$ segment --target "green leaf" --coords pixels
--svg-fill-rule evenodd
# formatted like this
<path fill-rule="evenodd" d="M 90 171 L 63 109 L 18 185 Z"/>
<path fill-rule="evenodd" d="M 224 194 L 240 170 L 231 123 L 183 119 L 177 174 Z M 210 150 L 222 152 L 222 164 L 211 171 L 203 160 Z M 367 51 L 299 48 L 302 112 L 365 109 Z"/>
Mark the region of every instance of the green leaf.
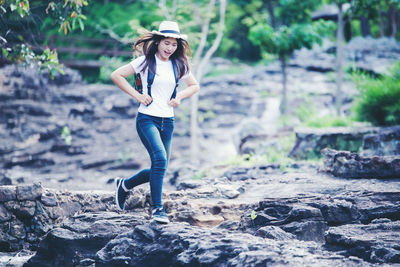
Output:
<path fill-rule="evenodd" d="M 251 213 L 251 220 L 253 220 L 254 221 L 257 216 L 255 211 L 253 210 Z"/>
<path fill-rule="evenodd" d="M 83 30 L 84 32 L 84 25 L 83 21 L 79 18 L 78 21 L 82 32 Z"/>
<path fill-rule="evenodd" d="M 68 126 L 64 126 L 61 133 L 63 137 L 65 135 L 70 135 L 71 134 L 70 130 Z"/>
<path fill-rule="evenodd" d="M 9 54 L 7 50 L 4 48 L 2 48 L 2 52 L 5 57 L 7 58 Z"/>

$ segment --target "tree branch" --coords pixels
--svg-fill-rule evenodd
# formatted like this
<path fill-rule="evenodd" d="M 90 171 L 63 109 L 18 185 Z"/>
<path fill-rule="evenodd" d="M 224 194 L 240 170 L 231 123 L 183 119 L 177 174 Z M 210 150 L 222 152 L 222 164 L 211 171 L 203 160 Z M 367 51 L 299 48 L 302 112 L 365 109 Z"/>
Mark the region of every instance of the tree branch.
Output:
<path fill-rule="evenodd" d="M 211 57 L 218 48 L 223 36 L 225 25 L 226 4 L 226 0 L 220 0 L 220 13 L 219 28 L 217 36 L 213 44 L 202 59 L 197 69 L 197 79 L 200 81 L 202 77 L 203 73 L 203 69 L 206 64 L 207 64 Z"/>
<path fill-rule="evenodd" d="M 193 65 L 195 65 L 197 67 L 200 60 L 200 58 L 203 53 L 204 47 L 205 47 L 208 35 L 210 22 L 211 20 L 211 16 L 213 8 L 215 5 L 215 0 L 210 0 L 206 14 L 207 14 L 207 16 L 202 26 L 202 30 L 201 37 L 198 47 L 197 47 L 195 55 L 193 61 Z"/>
<path fill-rule="evenodd" d="M 166 5 L 166 0 L 160 0 L 158 5 L 160 8 L 164 16 L 167 20 L 171 20 L 171 14 L 170 14 Z"/>

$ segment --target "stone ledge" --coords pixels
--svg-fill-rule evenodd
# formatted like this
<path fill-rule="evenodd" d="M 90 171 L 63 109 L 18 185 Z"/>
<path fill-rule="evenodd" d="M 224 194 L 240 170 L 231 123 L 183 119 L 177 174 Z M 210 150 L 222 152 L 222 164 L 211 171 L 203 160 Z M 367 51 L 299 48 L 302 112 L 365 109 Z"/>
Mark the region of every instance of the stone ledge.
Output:
<path fill-rule="evenodd" d="M 321 151 L 324 158 L 324 167 L 320 169 L 323 171 L 328 172 L 336 176 L 347 178 L 400 178 L 400 155 L 394 156 L 361 156 L 360 154 L 347 151 L 338 151 L 326 148 Z"/>

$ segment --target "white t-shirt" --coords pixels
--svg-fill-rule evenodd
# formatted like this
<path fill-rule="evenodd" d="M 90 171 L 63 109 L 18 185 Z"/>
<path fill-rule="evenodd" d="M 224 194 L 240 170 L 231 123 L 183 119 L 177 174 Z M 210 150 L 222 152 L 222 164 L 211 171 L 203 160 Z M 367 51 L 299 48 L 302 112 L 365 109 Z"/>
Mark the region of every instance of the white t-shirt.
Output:
<path fill-rule="evenodd" d="M 156 73 L 151 89 L 151 94 L 153 101 L 150 105 L 146 106 L 142 104 L 140 104 L 138 111 L 145 114 L 160 117 L 174 117 L 174 109 L 168 103 L 172 95 L 176 84 L 173 70 L 172 61 L 164 61 L 160 60 L 156 55 Z M 142 81 L 143 89 L 143 93 L 147 93 L 147 80 L 148 68 L 146 68 L 143 73 L 141 70 L 144 67 L 140 65 L 145 61 L 145 56 L 141 56 L 133 60 L 130 64 L 134 69 L 136 73 L 140 72 Z M 185 78 L 190 74 L 185 74 L 181 79 Z"/>

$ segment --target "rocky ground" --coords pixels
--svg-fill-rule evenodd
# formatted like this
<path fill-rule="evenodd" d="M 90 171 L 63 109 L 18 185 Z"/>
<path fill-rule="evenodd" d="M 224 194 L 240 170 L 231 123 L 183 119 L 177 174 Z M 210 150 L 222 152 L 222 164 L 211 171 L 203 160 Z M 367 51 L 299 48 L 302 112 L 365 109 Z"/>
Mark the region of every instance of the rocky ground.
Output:
<path fill-rule="evenodd" d="M 9 231 L 3 231 L 1 249 L 13 255 L 24 252 L 38 250 L 25 266 L 184 266 L 258 266 L 267 264 L 273 266 L 378 266 L 400 265 L 400 253 L 398 242 L 400 235 L 400 179 L 346 179 L 315 171 L 301 172 L 294 170 L 283 173 L 269 165 L 247 168 L 234 168 L 227 171 L 220 177 L 210 177 L 195 181 L 183 181 L 178 184 L 180 190 L 164 192 L 164 201 L 167 212 L 172 222 L 167 226 L 148 223 L 149 193 L 145 186 L 133 190 L 128 200 L 128 210 L 123 212 L 116 210 L 112 192 L 102 191 L 62 191 L 43 188 L 39 185 L 27 186 L 2 186 L 0 192 L 2 228 Z"/>
<path fill-rule="evenodd" d="M 128 176 L 150 163 L 137 137 L 135 123 L 137 104 L 114 86 L 98 84 L 85 85 L 77 72 L 67 69 L 67 75 L 51 80 L 45 75 L 38 75 L 33 71 L 10 66 L 0 69 L 0 156 L 1 160 L 0 185 L 0 265 L 11 266 L 302 266 L 400 266 L 399 228 L 400 212 L 400 141 L 398 128 L 382 129 L 377 128 L 316 130 L 296 130 L 297 141 L 293 142 L 292 157 L 304 159 L 310 153 L 316 156 L 328 142 L 330 147 L 354 152 L 324 150 L 325 165 L 300 161 L 284 164 L 266 162 L 250 167 L 235 167 L 226 163 L 237 153 L 258 153 L 277 146 L 276 139 L 284 135 L 294 135 L 294 125 L 279 127 L 280 68 L 276 63 L 267 66 L 251 67 L 243 65 L 241 73 L 205 78 L 201 83 L 200 104 L 201 151 L 198 164 L 194 165 L 187 161 L 189 144 L 188 132 L 189 100 L 176 111 L 176 125 L 171 162 L 165 181 L 164 202 L 171 224 L 165 226 L 148 223 L 149 195 L 147 184 L 135 188 L 128 199 L 127 211 L 118 211 L 114 205 L 113 180 L 114 176 Z M 289 69 L 289 114 L 296 115 L 299 109 L 312 107 L 328 115 L 333 108 L 335 85 L 329 72 L 334 65 L 325 63 L 331 49 L 325 47 L 313 52 L 299 51 L 292 60 Z M 363 68 L 387 61 L 400 50 L 397 43 L 372 42 L 362 47 L 363 53 L 357 53 L 357 45 L 349 44 L 346 52 L 350 62 L 355 59 L 350 55 L 364 56 L 361 60 Z M 345 112 L 349 108 L 352 98 L 357 92 L 350 81 L 345 81 Z M 216 69 L 229 71 L 233 64 L 224 60 L 214 60 Z"/>

